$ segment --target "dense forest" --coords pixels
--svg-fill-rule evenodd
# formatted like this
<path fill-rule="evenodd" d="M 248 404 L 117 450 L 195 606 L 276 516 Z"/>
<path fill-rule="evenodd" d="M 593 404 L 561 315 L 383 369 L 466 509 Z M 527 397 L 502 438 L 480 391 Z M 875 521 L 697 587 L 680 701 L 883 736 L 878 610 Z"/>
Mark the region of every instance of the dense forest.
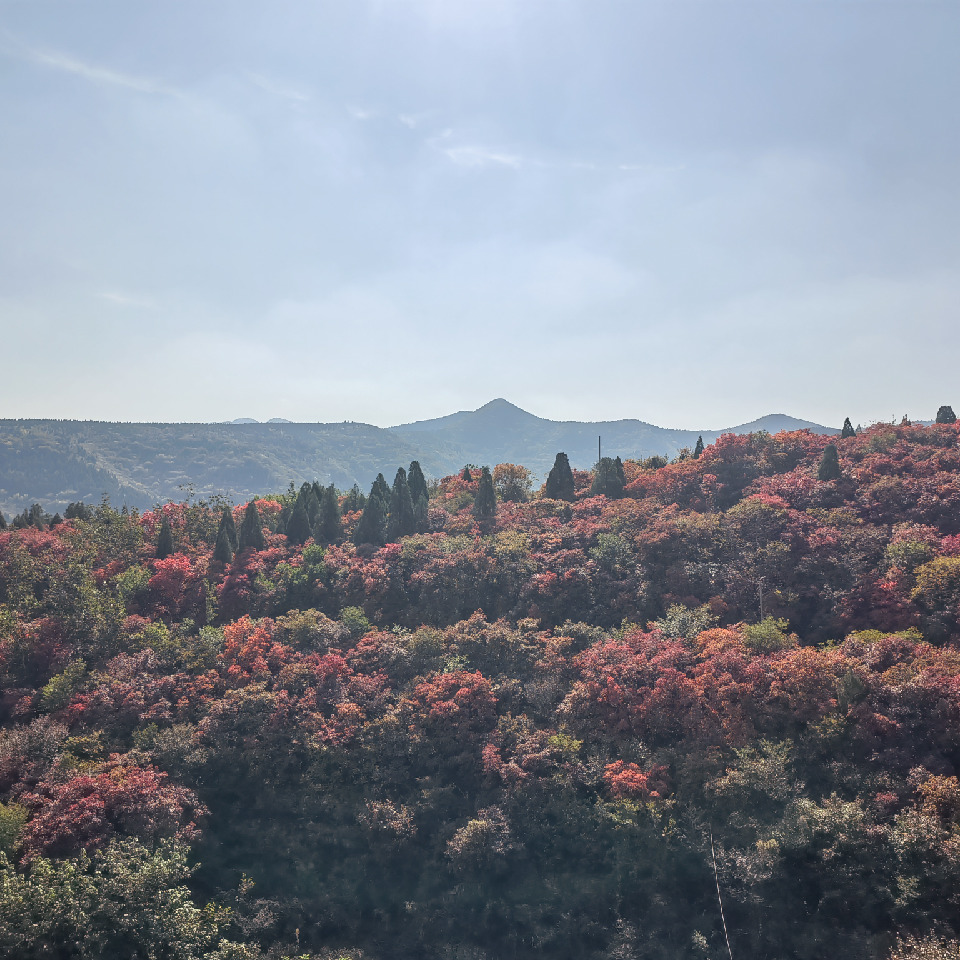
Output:
<path fill-rule="evenodd" d="M 469 466 L 430 483 L 416 461 L 363 491 L 308 481 L 239 505 L 218 497 L 167 504 L 146 512 L 76 502 L 52 517 L 42 504 L 1 520 L 0 542 L 0 953 L 15 958 L 444 958 L 822 958 L 956 957 L 960 924 L 960 427 L 945 407 L 933 426 L 881 424 L 831 437 L 810 432 L 728 434 L 667 460 L 600 459 L 592 472 L 575 470 L 561 453 L 540 490 L 522 465 Z"/>

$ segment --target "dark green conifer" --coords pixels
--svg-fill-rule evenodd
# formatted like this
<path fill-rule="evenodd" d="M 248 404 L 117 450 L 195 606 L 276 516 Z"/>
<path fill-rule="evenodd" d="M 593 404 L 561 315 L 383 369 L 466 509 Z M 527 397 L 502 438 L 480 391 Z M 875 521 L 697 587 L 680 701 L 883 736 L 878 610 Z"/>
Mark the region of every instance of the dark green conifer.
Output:
<path fill-rule="evenodd" d="M 343 511 L 348 513 L 363 509 L 366 503 L 366 499 L 357 483 L 354 483 L 350 490 L 346 495 L 343 505 Z"/>
<path fill-rule="evenodd" d="M 617 474 L 621 485 L 621 490 L 626 483 L 624 467 L 621 458 L 617 456 L 614 462 Z"/>
<path fill-rule="evenodd" d="M 287 542 L 294 545 L 303 545 L 311 535 L 311 527 L 306 504 L 313 495 L 308 484 L 306 496 L 298 496 L 286 527 Z"/>
<path fill-rule="evenodd" d="M 938 424 L 952 424 L 956 422 L 957 418 L 951 406 L 949 405 L 943 405 L 938 410 L 935 422 Z"/>
<path fill-rule="evenodd" d="M 614 499 L 621 497 L 623 492 L 624 482 L 614 460 L 605 456 L 597 464 L 594 471 L 594 476 L 590 491 L 590 496 L 604 495 L 609 498 Z"/>
<path fill-rule="evenodd" d="M 255 500 L 251 500 L 246 507 L 238 536 L 238 553 L 248 549 L 253 549 L 259 551 L 265 549 L 266 544 L 264 536 L 262 523 Z"/>
<path fill-rule="evenodd" d="M 702 436 L 703 435 L 699 436 L 693 452 L 693 458 L 697 460 L 701 456 L 705 449 Z"/>
<path fill-rule="evenodd" d="M 321 502 L 323 494 L 323 487 L 315 480 L 310 486 L 310 492 L 305 505 L 307 509 L 308 518 L 312 529 L 315 527 L 319 516 Z"/>
<path fill-rule="evenodd" d="M 167 516 L 163 515 L 157 543 L 155 555 L 156 559 L 165 559 L 174 553 L 174 546 L 172 532 Z"/>
<path fill-rule="evenodd" d="M 832 444 L 828 444 L 824 449 L 818 471 L 818 480 L 828 482 L 837 479 L 842 475 L 836 446 Z"/>
<path fill-rule="evenodd" d="M 852 425 L 849 417 L 846 417 L 843 426 L 840 437 L 841 439 L 845 439 L 856 436 L 856 432 Z"/>
<path fill-rule="evenodd" d="M 574 480 L 568 457 L 565 452 L 557 452 L 555 462 L 548 475 L 546 482 L 544 494 L 547 498 L 570 501 L 575 500 L 575 487 Z"/>
<path fill-rule="evenodd" d="M 226 537 L 232 552 L 236 552 L 238 544 L 238 536 L 232 510 L 228 507 L 224 506 L 222 510 L 220 523 L 218 529 L 218 539 L 221 530 L 225 531 Z"/>
<path fill-rule="evenodd" d="M 461 480 L 465 482 L 469 483 L 473 481 L 473 477 L 471 472 L 469 466 L 464 466 L 461 475 Z"/>
<path fill-rule="evenodd" d="M 411 498 L 414 503 L 422 497 L 428 500 L 428 490 L 426 481 L 420 465 L 418 461 L 414 460 L 410 465 L 407 477 L 407 481 L 410 491 Z"/>
<path fill-rule="evenodd" d="M 391 494 L 389 519 L 388 524 L 388 540 L 396 541 L 415 532 L 415 525 L 414 506 L 404 468 L 400 467 L 396 474 Z"/>
<path fill-rule="evenodd" d="M 4 517 L 2 511 L 0 511 L 0 531 L 7 529 L 7 522 Z"/>
<path fill-rule="evenodd" d="M 496 494 L 491 473 L 488 466 L 483 466 L 479 477 L 477 493 L 474 501 L 473 514 L 484 533 L 491 527 L 496 516 L 497 509 Z"/>
<path fill-rule="evenodd" d="M 341 535 L 341 515 L 339 501 L 335 487 L 332 483 L 327 487 L 323 489 L 319 512 L 314 532 L 314 538 L 317 543 L 329 544 L 337 542 Z"/>
<path fill-rule="evenodd" d="M 234 554 L 234 549 L 231 543 L 228 531 L 222 520 L 221 521 L 217 535 L 216 542 L 213 554 L 213 560 L 225 567 L 232 562 Z"/>
<path fill-rule="evenodd" d="M 371 493 L 375 489 L 383 501 L 387 508 L 389 508 L 391 489 L 385 480 L 382 472 L 377 474 Z"/>
<path fill-rule="evenodd" d="M 372 487 L 354 534 L 354 541 L 358 544 L 366 544 L 383 545 L 386 539 L 388 508 L 388 502 L 384 497 L 376 480 Z M 382 479 L 382 475 L 378 475 L 378 481 Z"/>
<path fill-rule="evenodd" d="M 425 532 L 429 526 L 429 494 L 427 484 L 419 462 L 415 460 L 411 462 L 407 480 L 413 505 L 415 532 Z"/>

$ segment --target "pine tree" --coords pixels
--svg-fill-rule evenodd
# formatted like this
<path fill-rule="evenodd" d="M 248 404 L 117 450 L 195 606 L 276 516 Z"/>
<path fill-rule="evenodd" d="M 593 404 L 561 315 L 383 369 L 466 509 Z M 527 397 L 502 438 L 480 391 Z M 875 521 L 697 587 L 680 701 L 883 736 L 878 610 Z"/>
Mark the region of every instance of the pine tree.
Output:
<path fill-rule="evenodd" d="M 548 475 L 546 482 L 544 494 L 547 498 L 570 501 L 575 500 L 575 487 L 574 480 L 568 457 L 565 452 L 557 452 L 555 462 Z"/>
<path fill-rule="evenodd" d="M 473 477 L 471 472 L 469 466 L 464 466 L 461 475 L 461 480 L 467 483 L 471 483 L 473 481 Z"/>
<path fill-rule="evenodd" d="M 703 453 L 705 449 L 702 436 L 701 434 L 698 438 L 693 454 L 693 459 L 699 459 Z"/>
<path fill-rule="evenodd" d="M 371 494 L 376 490 L 378 494 L 388 508 L 391 494 L 391 489 L 385 480 L 382 472 L 377 475 L 372 489 Z"/>
<path fill-rule="evenodd" d="M 213 554 L 213 560 L 225 567 L 232 562 L 235 551 L 230 539 L 229 533 L 222 519 L 217 534 L 216 542 Z"/>
<path fill-rule="evenodd" d="M 303 545 L 311 535 L 311 527 L 307 510 L 306 503 L 313 494 L 308 485 L 306 496 L 298 496 L 286 528 L 287 542 L 294 545 Z"/>
<path fill-rule="evenodd" d="M 366 499 L 357 483 L 354 483 L 346 495 L 343 506 L 343 511 L 348 513 L 363 509 L 366 503 Z"/>
<path fill-rule="evenodd" d="M 410 464 L 407 476 L 407 481 L 410 491 L 411 498 L 415 504 L 420 497 L 428 499 L 428 490 L 426 481 L 420 465 L 418 461 L 414 460 Z"/>
<path fill-rule="evenodd" d="M 225 506 L 222 509 L 220 522 L 217 535 L 219 540 L 220 532 L 224 531 L 232 553 L 236 552 L 238 541 L 237 529 L 233 517 L 232 510 Z"/>
<path fill-rule="evenodd" d="M 845 439 L 856 436 L 856 432 L 852 425 L 849 417 L 846 417 L 843 426 L 840 437 L 841 439 Z"/>
<path fill-rule="evenodd" d="M 623 492 L 624 482 L 614 460 L 605 456 L 597 464 L 594 471 L 594 476 L 590 491 L 590 496 L 604 495 L 609 498 L 614 499 L 621 497 Z"/>
<path fill-rule="evenodd" d="M 329 544 L 337 542 L 341 535 L 341 515 L 339 502 L 336 490 L 332 483 L 327 487 L 323 489 L 319 512 L 314 532 L 314 538 L 317 543 Z"/>
<path fill-rule="evenodd" d="M 952 424 L 956 422 L 957 418 L 951 406 L 949 405 L 944 405 L 939 408 L 937 413 L 935 422 L 938 424 Z"/>
<path fill-rule="evenodd" d="M 167 516 L 163 514 L 155 555 L 156 559 L 165 559 L 174 553 L 174 546 L 171 528 Z"/>
<path fill-rule="evenodd" d="M 354 534 L 354 541 L 358 544 L 365 544 L 384 545 L 386 538 L 388 504 L 376 480 L 372 487 Z M 378 480 L 382 480 L 382 475 L 378 475 Z"/>
<path fill-rule="evenodd" d="M 624 467 L 620 456 L 616 456 L 614 463 L 617 475 L 620 481 L 621 489 L 626 485 L 626 481 Z"/>
<path fill-rule="evenodd" d="M 842 475 L 836 446 L 832 444 L 828 444 L 824 449 L 820 464 L 818 470 L 818 480 L 828 482 L 837 479 Z"/>
<path fill-rule="evenodd" d="M 4 517 L 2 511 L 0 511 L 0 531 L 7 530 L 7 522 Z"/>
<path fill-rule="evenodd" d="M 238 535 L 238 553 L 248 549 L 263 550 L 266 546 L 261 519 L 255 500 L 251 500 L 247 505 Z"/>
<path fill-rule="evenodd" d="M 389 518 L 388 523 L 388 539 L 392 542 L 415 532 L 414 506 L 404 468 L 400 467 L 397 471 L 391 493 Z"/>
<path fill-rule="evenodd" d="M 491 473 L 488 466 L 484 466 L 481 471 L 473 509 L 473 514 L 484 533 L 491 527 L 496 516 L 497 509 L 496 494 Z"/>

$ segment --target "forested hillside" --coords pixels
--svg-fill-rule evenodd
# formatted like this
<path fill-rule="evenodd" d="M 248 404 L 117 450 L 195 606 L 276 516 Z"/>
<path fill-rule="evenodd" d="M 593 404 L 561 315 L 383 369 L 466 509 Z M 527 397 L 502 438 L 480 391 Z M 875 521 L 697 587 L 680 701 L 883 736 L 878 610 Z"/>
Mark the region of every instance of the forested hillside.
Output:
<path fill-rule="evenodd" d="M 16 514 L 38 502 L 60 513 L 71 501 L 97 501 L 106 494 L 114 505 L 147 510 L 165 501 L 183 499 L 190 490 L 200 497 L 223 495 L 242 502 L 270 489 L 284 489 L 290 481 L 317 480 L 348 490 L 355 482 L 367 488 L 379 472 L 391 473 L 397 464 L 417 459 L 429 476 L 440 477 L 468 463 L 522 462 L 540 477 L 545 476 L 558 449 L 566 450 L 574 466 L 588 467 L 596 461 L 598 433 L 608 447 L 623 456 L 675 456 L 684 446 L 692 449 L 701 433 L 708 443 L 721 432 L 668 430 L 635 420 L 600 423 L 556 422 L 536 417 L 503 400 L 495 400 L 474 411 L 387 429 L 360 423 L 235 422 L 230 424 L 189 424 L 114 423 L 60 420 L 0 420 L 0 510 Z M 811 428 L 824 432 L 837 432 L 778 414 L 725 432 Z"/>
<path fill-rule="evenodd" d="M 310 482 L 245 502 L 188 499 L 142 513 L 74 502 L 61 522 L 39 507 L 0 532 L 0 949 L 17 958 L 171 957 L 534 958 L 868 958 L 956 956 L 960 914 L 960 427 L 884 425 L 832 437 L 805 431 L 724 436 L 677 459 L 603 459 L 587 473 L 559 454 L 542 489 L 515 463 L 466 468 L 429 484 L 419 463 L 397 463 L 366 492 Z"/>

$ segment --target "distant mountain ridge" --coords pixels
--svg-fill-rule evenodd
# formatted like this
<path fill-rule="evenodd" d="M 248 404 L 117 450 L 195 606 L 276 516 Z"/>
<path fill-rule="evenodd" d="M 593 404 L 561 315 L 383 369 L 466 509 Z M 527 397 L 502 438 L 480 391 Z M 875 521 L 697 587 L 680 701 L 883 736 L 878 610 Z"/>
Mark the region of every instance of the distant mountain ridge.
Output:
<path fill-rule="evenodd" d="M 435 419 L 394 426 L 388 429 L 412 442 L 431 440 L 458 448 L 463 462 L 478 464 L 504 462 L 522 463 L 540 477 L 548 472 L 558 451 L 566 452 L 573 466 L 586 469 L 596 463 L 599 437 L 603 454 L 624 458 L 645 458 L 655 455 L 673 457 L 684 448 L 693 448 L 700 435 L 708 445 L 725 433 L 741 434 L 765 430 L 770 433 L 804 429 L 826 434 L 837 433 L 838 429 L 780 414 L 772 414 L 746 424 L 715 430 L 688 430 L 664 428 L 635 419 L 593 422 L 553 421 L 537 417 L 499 397 L 474 411 L 462 411 Z"/>
<path fill-rule="evenodd" d="M 693 448 L 700 434 L 708 445 L 723 433 L 807 429 L 826 434 L 839 430 L 777 413 L 724 430 L 674 430 L 631 419 L 599 422 L 553 421 L 535 416 L 500 397 L 473 411 L 461 411 L 435 419 L 383 428 L 360 423 L 308 424 L 277 420 L 267 423 L 239 421 L 223 424 L 142 424 L 54 420 L 0 420 L 0 510 L 9 518 L 37 501 L 52 513 L 73 501 L 97 502 L 106 493 L 113 504 L 147 509 L 160 502 L 183 499 L 190 491 L 203 498 L 221 494 L 236 502 L 315 479 L 346 489 L 356 482 L 366 490 L 380 471 L 391 482 L 396 469 L 417 458 L 428 475 L 438 477 L 458 471 L 465 463 L 494 465 L 503 462 L 522 463 L 542 479 L 550 469 L 557 451 L 566 451 L 573 466 L 586 469 L 596 463 L 598 434 L 604 455 L 639 458 L 657 455 L 672 457 L 685 447 Z"/>

